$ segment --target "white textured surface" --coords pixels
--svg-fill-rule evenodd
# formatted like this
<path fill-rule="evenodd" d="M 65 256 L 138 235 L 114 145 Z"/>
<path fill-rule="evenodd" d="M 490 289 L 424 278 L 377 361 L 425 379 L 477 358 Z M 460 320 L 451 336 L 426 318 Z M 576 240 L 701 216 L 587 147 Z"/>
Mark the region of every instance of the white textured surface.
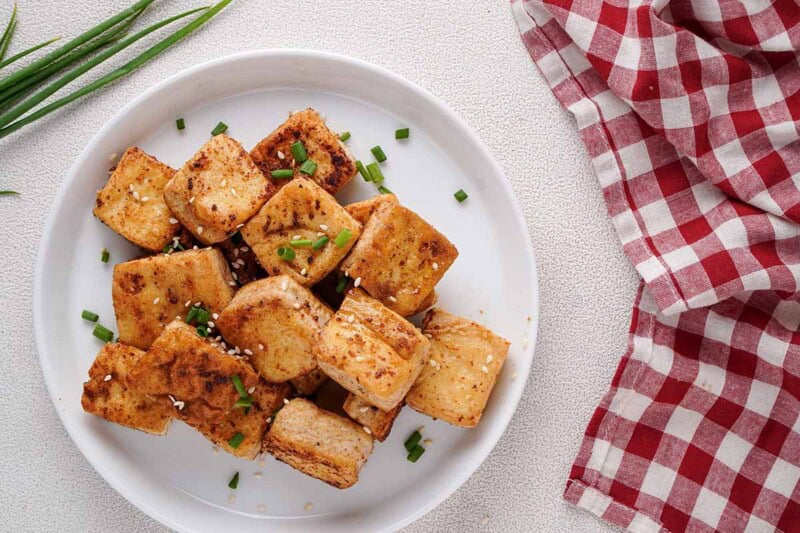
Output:
<path fill-rule="evenodd" d="M 422 0 L 236 0 L 229 10 L 200 32 L 121 83 L 0 142 L 0 189 L 18 189 L 23 197 L 0 199 L 0 239 L 5 249 L 0 269 L 0 302 L 9 314 L 0 324 L 0 470 L 0 521 L 4 529 L 20 531 L 162 531 L 161 527 L 125 501 L 99 478 L 69 440 L 59 421 L 42 382 L 31 329 L 32 272 L 43 221 L 65 172 L 97 129 L 127 100 L 170 74 L 205 60 L 242 50 L 273 47 L 315 48 L 348 54 L 386 67 L 425 87 L 444 100 L 474 128 L 508 174 L 525 212 L 540 266 L 542 314 L 539 342 L 525 397 L 500 444 L 479 471 L 444 504 L 410 527 L 408 531 L 595 531 L 609 528 L 565 504 L 560 495 L 587 421 L 611 379 L 624 344 L 637 279 L 622 253 L 602 203 L 601 194 L 569 114 L 560 108 L 523 49 L 506 0 L 465 3 Z M 127 5 L 129 0 L 97 1 L 20 0 L 20 23 L 15 41 L 17 49 L 52 35 L 74 35 L 88 23 Z M 203 2 L 161 0 L 147 20 Z"/>

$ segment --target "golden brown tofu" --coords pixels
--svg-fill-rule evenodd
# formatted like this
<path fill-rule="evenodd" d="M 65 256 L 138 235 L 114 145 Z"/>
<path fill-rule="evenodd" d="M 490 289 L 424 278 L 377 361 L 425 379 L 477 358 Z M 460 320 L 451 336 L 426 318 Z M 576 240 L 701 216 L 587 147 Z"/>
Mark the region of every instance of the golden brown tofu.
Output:
<path fill-rule="evenodd" d="M 228 344 L 236 346 L 249 356 L 250 362 L 261 376 L 270 382 L 281 383 L 309 373 L 318 367 L 312 352 L 312 347 L 320 331 L 333 315 L 332 311 L 312 294 L 310 290 L 297 283 L 290 276 L 282 275 L 259 280 L 242 287 L 227 307 L 220 314 L 216 324 Z"/>
<path fill-rule="evenodd" d="M 172 178 L 164 187 L 164 197 L 173 215 L 203 243 L 214 244 L 224 240 L 258 211 L 268 197 L 268 182 L 239 142 L 221 133 L 208 141 Z"/>
<path fill-rule="evenodd" d="M 317 367 L 315 369 L 305 374 L 292 379 L 290 382 L 300 396 L 309 396 L 314 394 L 322 385 L 328 381 L 328 376 Z"/>
<path fill-rule="evenodd" d="M 475 427 L 480 420 L 492 390 L 506 358 L 510 343 L 479 324 L 434 308 L 425 317 L 423 330 L 431 339 L 431 364 L 427 365 L 406 398 L 408 405 L 422 413 L 462 427 Z"/>
<path fill-rule="evenodd" d="M 435 290 L 429 293 L 429 294 L 416 310 L 412 313 L 415 314 L 421 313 L 426 311 L 435 305 L 438 299 L 438 295 Z"/>
<path fill-rule="evenodd" d="M 185 318 L 189 310 L 187 302 L 192 305 L 198 302 L 211 312 L 221 312 L 232 299 L 235 291 L 227 263 L 218 249 L 207 248 L 142 258 L 115 265 L 113 277 L 112 296 L 121 342 L 146 350 L 163 330 L 166 325 L 178 316 Z"/>
<path fill-rule="evenodd" d="M 137 348 L 117 343 L 110 343 L 103 346 L 89 370 L 89 381 L 84 383 L 82 401 L 83 410 L 112 422 L 153 434 L 165 434 L 171 418 L 172 408 L 169 402 L 160 401 L 139 392 L 129 386 L 127 382 L 127 377 L 130 371 L 145 353 Z"/>
<path fill-rule="evenodd" d="M 373 450 L 373 440 L 360 426 L 345 418 L 323 410 L 306 400 L 298 398 L 291 401 L 279 411 L 264 439 L 264 448 L 279 460 L 306 474 L 338 488 L 347 488 L 357 483 L 359 472 Z"/>
<path fill-rule="evenodd" d="M 275 187 L 282 187 L 291 180 L 271 178 L 271 170 L 290 169 L 294 170 L 294 178 L 301 177 L 311 179 L 330 193 L 334 194 L 348 183 L 355 176 L 356 168 L 354 159 L 335 133 L 330 130 L 317 112 L 310 108 L 291 115 L 284 123 L 252 149 L 251 154 L 253 160 Z M 309 159 L 315 162 L 317 166 L 315 172 L 310 176 L 299 172 L 300 164 L 296 162 L 290 146 L 299 141 L 303 143 Z"/>
<path fill-rule="evenodd" d="M 394 422 L 403 406 L 402 403 L 389 411 L 383 411 L 354 395 L 349 393 L 342 407 L 349 417 L 369 430 L 374 439 L 383 442 L 389 434 Z"/>
<path fill-rule="evenodd" d="M 94 215 L 110 228 L 137 246 L 152 251 L 161 251 L 164 246 L 170 243 L 180 228 L 179 224 L 170 222 L 173 218 L 163 196 L 165 185 L 173 177 L 175 170 L 136 147 L 129 147 L 112 172 L 106 185 L 97 192 Z"/>
<path fill-rule="evenodd" d="M 361 224 L 351 217 L 344 208 L 340 206 L 334 198 L 313 182 L 306 180 L 293 180 L 268 201 L 255 217 L 242 228 L 241 233 L 249 247 L 253 249 L 260 263 L 270 275 L 287 274 L 303 285 L 313 285 L 334 270 L 354 245 L 361 234 Z M 325 235 L 330 240 L 316 251 L 312 246 L 292 247 L 289 243 L 294 240 L 315 242 Z M 289 248 L 296 256 L 290 260 L 283 259 L 277 252 L 280 247 Z M 341 247 L 335 244 L 336 237 L 346 229 L 351 235 Z"/>
<path fill-rule="evenodd" d="M 365 226 L 373 213 L 384 204 L 399 205 L 396 195 L 392 194 L 381 194 L 372 198 L 346 205 L 345 208 L 350 215 Z"/>
<path fill-rule="evenodd" d="M 353 289 L 348 294 L 335 316 L 322 331 L 314 350 L 319 366 L 328 376 L 350 392 L 385 411 L 393 409 L 401 402 L 428 360 L 429 340 L 415 327 L 405 319 L 359 289 Z"/>
<path fill-rule="evenodd" d="M 391 309 L 403 316 L 413 315 L 423 303 L 458 255 L 457 249 L 447 238 L 416 214 L 403 206 L 385 202 L 370 216 L 359 241 L 340 267 L 349 277 L 360 282 L 360 286 Z"/>

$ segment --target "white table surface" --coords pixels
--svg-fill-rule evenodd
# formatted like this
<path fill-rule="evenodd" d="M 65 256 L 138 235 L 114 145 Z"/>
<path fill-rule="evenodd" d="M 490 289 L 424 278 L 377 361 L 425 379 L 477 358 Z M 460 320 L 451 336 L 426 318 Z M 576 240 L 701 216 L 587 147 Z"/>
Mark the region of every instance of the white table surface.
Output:
<path fill-rule="evenodd" d="M 232 6 L 208 26 L 127 79 L 0 142 L 0 188 L 21 191 L 20 198 L 0 198 L 0 240 L 5 248 L 0 266 L 0 303 L 8 314 L 0 323 L 0 524 L 7 531 L 161 531 L 165 529 L 129 504 L 96 474 L 70 440 L 57 417 L 42 380 L 33 338 L 31 300 L 34 263 L 43 223 L 63 176 L 96 130 L 132 97 L 173 73 L 203 61 L 243 50 L 280 47 L 314 48 L 346 54 L 387 67 L 437 94 L 473 127 L 506 172 L 523 207 L 538 260 L 541 285 L 541 327 L 531 376 L 517 413 L 495 451 L 465 485 L 438 508 L 411 526 L 407 531 L 561 531 L 580 532 L 612 530 L 592 517 L 567 505 L 561 497 L 567 475 L 592 411 L 608 386 L 624 347 L 637 278 L 624 256 L 603 205 L 601 193 L 572 119 L 558 104 L 524 50 L 506 0 L 235 0 Z M 16 51 L 54 35 L 73 36 L 93 22 L 128 5 L 133 0 L 21 0 Z M 199 0 L 160 0 L 147 20 L 205 3 Z M 9 10 L 8 0 L 1 7 L 3 25 Z"/>

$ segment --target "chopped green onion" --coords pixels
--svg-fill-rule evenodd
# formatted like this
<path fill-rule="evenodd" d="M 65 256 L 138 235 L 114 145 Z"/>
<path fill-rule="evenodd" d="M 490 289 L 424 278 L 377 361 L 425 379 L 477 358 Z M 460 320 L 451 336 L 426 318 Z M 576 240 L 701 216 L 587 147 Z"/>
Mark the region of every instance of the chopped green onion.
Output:
<path fill-rule="evenodd" d="M 274 170 L 270 173 L 273 178 L 278 179 L 289 179 L 293 177 L 294 173 L 293 169 L 277 169 L 279 170 Z"/>
<path fill-rule="evenodd" d="M 347 283 L 348 279 L 346 276 L 345 277 L 341 277 L 338 282 L 335 291 L 340 294 L 343 293 Z"/>
<path fill-rule="evenodd" d="M 196 318 L 197 323 L 205 325 L 211 320 L 211 315 L 209 311 L 202 307 L 196 307 L 197 311 Z"/>
<path fill-rule="evenodd" d="M 105 327 L 100 324 L 96 324 L 93 330 L 93 335 L 97 338 L 106 342 L 111 342 L 114 336 L 112 331 Z"/>
<path fill-rule="evenodd" d="M 232 448 L 237 449 L 239 446 L 243 441 L 245 437 L 244 436 L 241 432 L 237 432 L 228 442 L 228 443 Z"/>
<path fill-rule="evenodd" d="M 87 310 L 83 310 L 81 314 L 81 317 L 86 320 L 91 322 L 95 322 L 99 319 L 99 315 L 93 312 Z"/>
<path fill-rule="evenodd" d="M 395 132 L 395 139 L 407 139 L 409 136 L 410 131 L 409 128 L 400 128 L 402 129 L 397 129 Z"/>
<path fill-rule="evenodd" d="M 378 163 L 371 163 L 366 166 L 368 172 L 370 176 L 370 181 L 375 182 L 373 183 L 379 184 L 384 181 L 384 176 L 380 168 Z"/>
<path fill-rule="evenodd" d="M 328 236 L 322 236 L 312 244 L 312 249 L 315 250 L 319 250 L 325 246 L 329 241 L 330 240 Z"/>
<path fill-rule="evenodd" d="M 339 233 L 334 240 L 334 244 L 339 248 L 343 248 L 352 237 L 352 233 L 348 228 L 343 228 Z"/>
<path fill-rule="evenodd" d="M 9 190 L 3 190 L 1 191 L 0 192 L 0 196 L 19 196 L 19 193 L 15 191 Z"/>
<path fill-rule="evenodd" d="M 290 242 L 290 246 L 295 248 L 302 247 L 310 247 L 314 244 L 311 240 L 305 239 L 296 239 L 291 241 Z"/>
<path fill-rule="evenodd" d="M 351 137 L 351 133 L 348 131 L 344 131 L 346 132 L 341 133 L 339 137 L 339 138 L 342 142 L 346 141 Z"/>
<path fill-rule="evenodd" d="M 404 446 L 409 453 L 418 443 L 421 439 L 421 433 L 416 429 L 408 438 L 405 442 Z"/>
<path fill-rule="evenodd" d="M 378 191 L 382 194 L 393 194 L 393 192 L 385 186 L 382 185 L 378 187 Z"/>
<path fill-rule="evenodd" d="M 185 321 L 187 324 L 191 324 L 196 318 L 199 311 L 199 308 L 193 306 L 190 310 L 186 317 Z"/>
<path fill-rule="evenodd" d="M 286 261 L 290 261 L 294 259 L 296 255 L 294 251 L 291 247 L 280 247 L 277 251 L 277 255 Z"/>
<path fill-rule="evenodd" d="M 455 199 L 460 203 L 463 203 L 468 197 L 467 193 L 461 189 L 455 193 L 454 194 Z"/>
<path fill-rule="evenodd" d="M 184 130 L 185 128 L 185 120 L 182 118 L 178 118 L 176 121 L 176 126 L 178 130 Z"/>
<path fill-rule="evenodd" d="M 358 171 L 361 175 L 364 180 L 368 182 L 372 179 L 368 170 L 364 167 L 363 163 L 359 160 L 356 161 L 356 166 Z"/>
<path fill-rule="evenodd" d="M 110 258 L 110 254 L 108 250 L 104 248 L 103 249 L 101 253 L 101 261 L 104 263 L 108 263 Z"/>
<path fill-rule="evenodd" d="M 241 398 L 235 402 L 234 407 L 239 407 L 248 408 L 252 406 L 253 400 L 253 399 L 249 396 L 245 398 Z"/>
<path fill-rule="evenodd" d="M 247 398 L 248 394 L 245 388 L 241 379 L 238 375 L 234 375 L 231 379 L 236 390 L 239 394 L 241 398 Z"/>
<path fill-rule="evenodd" d="M 240 475 L 238 471 L 237 471 L 229 482 L 228 487 L 232 489 L 237 489 L 239 481 Z"/>
<path fill-rule="evenodd" d="M 196 327 L 196 331 L 199 336 L 205 338 L 209 337 L 209 331 L 206 325 L 201 324 Z"/>
<path fill-rule="evenodd" d="M 308 155 L 302 141 L 297 141 L 291 145 L 291 151 L 295 160 L 299 163 L 303 163 L 308 159 Z"/>
<path fill-rule="evenodd" d="M 214 136 L 224 133 L 228 129 L 228 125 L 223 122 L 220 121 L 215 128 L 211 131 L 211 135 Z"/>
<path fill-rule="evenodd" d="M 370 149 L 373 155 L 378 162 L 384 162 L 387 158 L 384 152 L 380 146 L 378 145 L 377 145 Z"/>
<path fill-rule="evenodd" d="M 422 446 L 416 445 L 409 451 L 407 458 L 407 460 L 413 463 L 417 462 L 418 459 L 424 454 L 425 450 Z"/>
<path fill-rule="evenodd" d="M 306 159 L 299 168 L 299 172 L 303 173 L 312 177 L 317 168 L 317 164 L 311 159 Z"/>

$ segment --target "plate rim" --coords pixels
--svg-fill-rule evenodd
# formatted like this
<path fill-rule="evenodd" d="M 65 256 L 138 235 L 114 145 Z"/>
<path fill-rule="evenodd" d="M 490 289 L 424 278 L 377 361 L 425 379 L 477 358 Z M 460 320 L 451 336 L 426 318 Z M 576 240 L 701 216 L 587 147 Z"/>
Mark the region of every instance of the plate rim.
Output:
<path fill-rule="evenodd" d="M 237 52 L 192 65 L 153 84 L 116 111 L 88 141 L 68 170 L 50 206 L 37 249 L 33 283 L 32 307 L 35 342 L 38 360 L 53 407 L 69 437 L 92 468 L 122 497 L 151 518 L 170 528 L 180 531 L 189 531 L 183 523 L 153 507 L 137 493 L 126 490 L 121 482 L 100 461 L 96 461 L 78 434 L 77 428 L 68 423 L 62 410 L 58 408 L 53 372 L 45 356 L 45 337 L 42 308 L 45 302 L 42 290 L 45 267 L 44 259 L 53 237 L 58 210 L 73 182 L 79 179 L 78 170 L 91 155 L 95 146 L 133 108 L 163 88 L 192 77 L 201 71 L 241 60 L 253 59 L 257 60 L 278 56 L 346 63 L 391 80 L 427 100 L 472 139 L 495 174 L 503 178 L 498 181 L 503 193 L 510 201 L 514 216 L 525 239 L 523 247 L 528 262 L 532 267 L 528 273 L 533 303 L 532 328 L 527 347 L 522 348 L 522 358 L 515 371 L 526 380 L 524 385 L 505 398 L 510 404 L 502 430 L 491 435 L 473 452 L 479 459 L 471 470 L 467 469 L 449 477 L 450 481 L 436 496 L 395 523 L 386 525 L 384 531 L 393 531 L 406 526 L 423 517 L 455 493 L 485 462 L 507 430 L 518 408 L 521 398 L 527 387 L 538 338 L 540 305 L 538 281 L 538 267 L 528 226 L 518 199 L 506 174 L 474 129 L 442 100 L 431 92 L 403 76 L 381 66 L 348 55 L 319 50 L 300 48 L 271 48 Z M 236 96 L 231 94 L 215 100 Z"/>

